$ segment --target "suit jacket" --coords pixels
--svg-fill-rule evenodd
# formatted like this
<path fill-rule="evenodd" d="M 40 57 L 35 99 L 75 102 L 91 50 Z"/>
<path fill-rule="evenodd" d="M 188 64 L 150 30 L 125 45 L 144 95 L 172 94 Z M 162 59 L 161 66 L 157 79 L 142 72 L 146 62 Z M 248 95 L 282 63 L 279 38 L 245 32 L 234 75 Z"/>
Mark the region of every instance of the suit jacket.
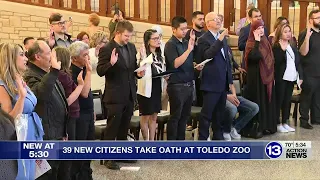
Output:
<path fill-rule="evenodd" d="M 100 49 L 97 68 L 97 72 L 100 77 L 105 76 L 105 85 L 104 96 L 103 101 L 108 104 L 112 105 L 113 104 L 127 104 L 130 100 L 130 99 L 134 102 L 136 99 L 136 93 L 137 89 L 135 81 L 135 75 L 134 71 L 138 68 L 136 57 L 137 52 L 134 44 L 130 43 L 127 44 L 128 51 L 130 59 L 129 60 L 129 64 L 127 67 L 126 61 L 120 52 L 119 46 L 113 39 L 109 43 Z M 118 54 L 118 61 L 112 66 L 110 62 L 112 52 L 115 47 Z"/>
<path fill-rule="evenodd" d="M 241 51 L 245 51 L 246 43 L 248 39 L 251 27 L 251 24 L 248 24 L 248 25 L 242 28 L 241 28 L 238 41 L 238 49 Z M 268 31 L 266 27 L 264 27 L 264 32 L 267 38 L 269 36 L 268 33 Z"/>
<path fill-rule="evenodd" d="M 273 46 L 273 50 L 275 61 L 275 80 L 277 81 L 282 80 L 287 66 L 287 58 L 286 51 L 283 51 L 281 47 L 277 44 Z M 303 80 L 303 74 L 301 65 L 300 60 L 300 55 L 296 47 L 292 47 L 295 57 L 295 63 L 296 69 L 299 74 L 299 79 L 302 80 Z"/>
<path fill-rule="evenodd" d="M 204 91 L 215 92 L 222 92 L 228 90 L 228 85 L 233 83 L 232 78 L 231 67 L 228 50 L 229 48 L 227 44 L 227 40 L 225 38 L 223 41 L 217 40 L 215 38 L 210 31 L 208 31 L 197 40 L 198 45 L 197 51 L 196 55 L 200 56 L 196 58 L 198 62 L 196 63 L 200 63 L 205 60 L 213 58 L 213 60 L 209 62 L 205 65 L 203 71 L 202 69 L 201 85 L 200 89 Z M 225 59 L 221 51 L 222 47 L 224 51 Z"/>

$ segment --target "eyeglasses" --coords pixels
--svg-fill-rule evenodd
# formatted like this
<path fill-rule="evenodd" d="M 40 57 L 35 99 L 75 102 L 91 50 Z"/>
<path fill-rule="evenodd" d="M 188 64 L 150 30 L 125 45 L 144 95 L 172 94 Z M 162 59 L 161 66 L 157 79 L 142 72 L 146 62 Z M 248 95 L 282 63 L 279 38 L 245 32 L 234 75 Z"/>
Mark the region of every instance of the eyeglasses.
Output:
<path fill-rule="evenodd" d="M 53 22 L 50 24 L 54 25 L 57 25 L 62 26 L 66 24 L 66 21 L 61 21 L 57 22 Z"/>
<path fill-rule="evenodd" d="M 263 16 L 261 15 L 252 17 L 253 18 L 258 18 Z"/>
<path fill-rule="evenodd" d="M 158 41 L 160 40 L 160 37 L 153 37 L 155 38 L 150 38 L 151 40 Z"/>
<path fill-rule="evenodd" d="M 222 21 L 221 18 L 217 18 L 219 17 L 209 20 L 210 21 L 219 22 L 217 21 L 221 22 Z"/>

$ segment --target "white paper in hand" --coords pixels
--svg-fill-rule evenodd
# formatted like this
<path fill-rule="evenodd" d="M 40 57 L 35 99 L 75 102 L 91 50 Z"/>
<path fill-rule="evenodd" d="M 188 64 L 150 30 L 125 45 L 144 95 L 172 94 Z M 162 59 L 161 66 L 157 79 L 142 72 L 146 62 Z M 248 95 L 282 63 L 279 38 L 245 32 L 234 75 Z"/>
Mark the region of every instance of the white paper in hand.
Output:
<path fill-rule="evenodd" d="M 207 59 L 202 62 L 201 63 L 196 65 L 194 68 L 197 68 L 202 65 L 204 66 L 206 63 L 210 62 L 213 58 L 209 59 Z"/>
<path fill-rule="evenodd" d="M 147 58 L 143 59 L 140 63 L 140 67 L 133 72 L 140 72 L 146 70 L 148 63 L 150 66 L 153 62 L 153 59 L 152 52 Z"/>
<path fill-rule="evenodd" d="M 139 68 L 134 71 L 135 72 L 140 72 L 146 70 L 147 66 L 147 64 L 143 64 L 145 65 L 139 67 Z"/>
<path fill-rule="evenodd" d="M 51 169 L 51 167 L 47 161 L 45 160 L 36 160 L 35 179 L 36 179 L 44 174 Z"/>

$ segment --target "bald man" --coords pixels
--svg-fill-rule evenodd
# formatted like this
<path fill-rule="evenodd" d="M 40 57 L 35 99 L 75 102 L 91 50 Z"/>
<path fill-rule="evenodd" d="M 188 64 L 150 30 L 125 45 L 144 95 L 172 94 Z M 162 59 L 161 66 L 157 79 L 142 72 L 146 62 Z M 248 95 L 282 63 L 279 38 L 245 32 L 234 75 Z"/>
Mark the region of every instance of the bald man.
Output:
<path fill-rule="evenodd" d="M 228 89 L 232 87 L 232 83 L 231 64 L 230 65 L 228 51 L 229 48 L 225 37 L 228 36 L 228 31 L 227 29 L 220 33 L 219 31 L 222 25 L 221 20 L 217 13 L 211 12 L 206 15 L 205 20 L 208 31 L 201 36 L 198 40 L 197 53 L 195 53 L 199 56 L 195 59 L 200 63 L 207 59 L 212 59 L 203 67 L 202 73 L 200 89 L 203 93 L 203 103 L 199 127 L 199 140 L 207 140 L 209 133 L 209 128 L 211 120 L 214 134 L 213 139 L 216 140 L 222 140 L 226 138 L 223 136 L 222 123 L 224 116 L 225 107 L 227 96 Z"/>

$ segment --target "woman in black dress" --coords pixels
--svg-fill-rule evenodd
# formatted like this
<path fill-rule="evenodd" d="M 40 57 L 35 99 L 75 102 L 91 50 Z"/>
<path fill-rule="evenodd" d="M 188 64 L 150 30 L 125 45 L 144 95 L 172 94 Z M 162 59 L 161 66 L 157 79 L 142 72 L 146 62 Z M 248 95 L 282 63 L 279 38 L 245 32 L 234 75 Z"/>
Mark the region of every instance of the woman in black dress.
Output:
<path fill-rule="evenodd" d="M 144 65 L 141 62 L 141 61 L 148 57 L 152 53 L 153 62 L 151 65 L 147 65 L 146 73 L 144 77 L 138 80 L 138 96 L 137 96 L 139 108 L 139 113 L 141 117 L 140 125 L 141 127 L 142 133 L 144 140 L 149 140 L 153 141 L 155 137 L 156 125 L 157 115 L 161 110 L 161 101 L 162 87 L 161 78 L 152 78 L 152 76 L 156 75 L 165 71 L 164 59 L 161 54 L 160 44 L 160 37 L 156 30 L 148 29 L 144 34 L 144 45 L 140 50 L 140 54 L 138 54 L 140 60 L 140 66 Z"/>
<path fill-rule="evenodd" d="M 288 132 L 292 132 L 296 131 L 286 123 L 289 118 L 291 106 L 291 100 L 294 84 L 299 79 L 299 87 L 302 83 L 303 75 L 299 57 L 300 57 L 299 53 L 297 49 L 294 41 L 292 41 L 292 34 L 291 27 L 287 24 L 279 25 L 275 34 L 273 46 L 273 50 L 275 61 L 275 75 L 277 106 L 276 104 L 277 112 L 277 116 L 278 124 L 277 131 L 283 133 Z M 280 113 L 282 110 L 282 123 L 280 120 Z"/>
<path fill-rule="evenodd" d="M 250 130 L 247 136 L 255 138 L 261 138 L 265 134 L 275 133 L 277 129 L 276 110 L 275 105 L 274 66 L 274 58 L 271 46 L 267 38 L 264 34 L 264 25 L 263 21 L 256 21 L 251 24 L 251 28 L 245 51 L 245 60 L 247 71 L 247 86 L 245 92 L 245 97 L 249 100 L 258 104 L 260 109 L 259 113 L 258 113 L 247 127 Z"/>

